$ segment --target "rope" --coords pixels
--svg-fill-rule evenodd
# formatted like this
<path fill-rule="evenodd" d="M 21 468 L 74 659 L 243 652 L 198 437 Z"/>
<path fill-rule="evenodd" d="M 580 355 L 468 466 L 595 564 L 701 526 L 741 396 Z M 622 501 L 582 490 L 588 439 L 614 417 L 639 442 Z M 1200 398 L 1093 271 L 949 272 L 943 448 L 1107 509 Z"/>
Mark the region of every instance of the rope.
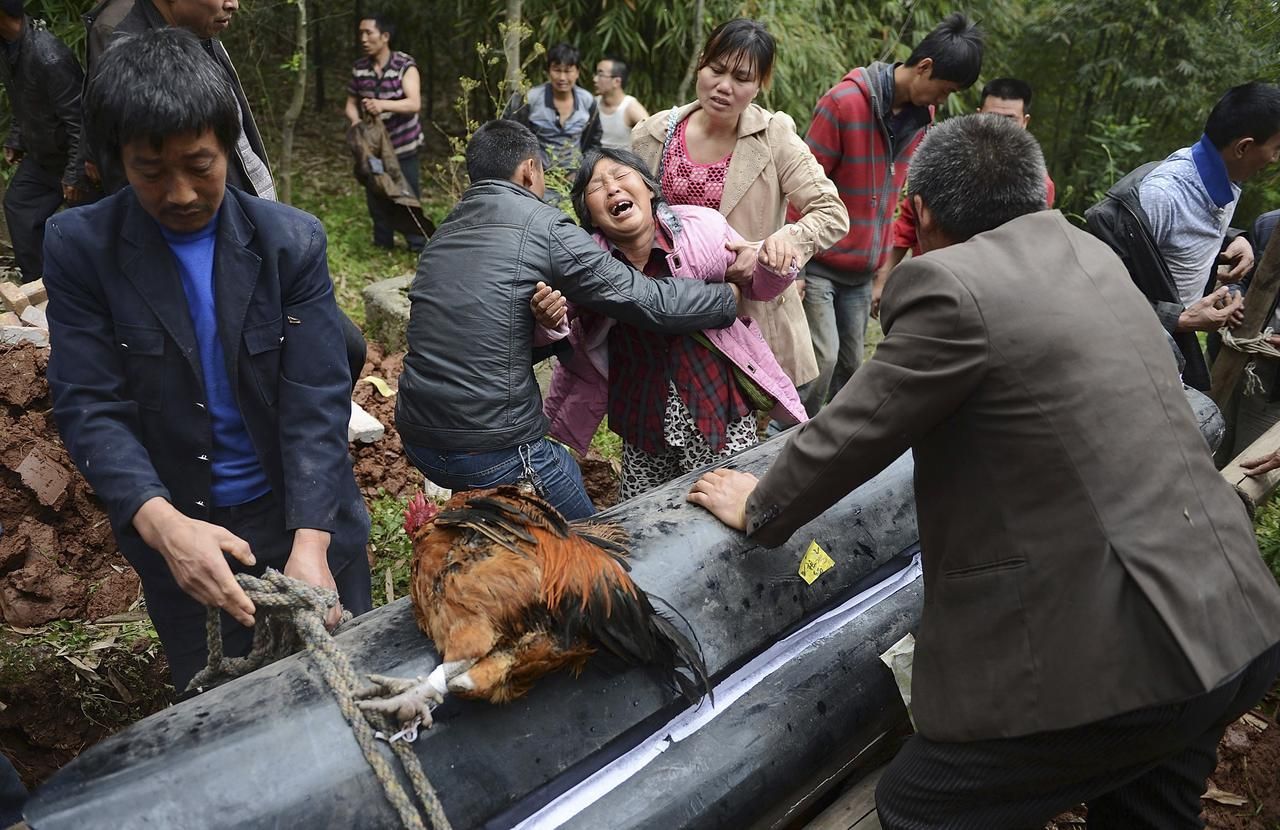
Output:
<path fill-rule="evenodd" d="M 1226 327 L 1219 332 L 1224 346 L 1248 355 L 1260 355 L 1272 358 L 1280 358 L 1280 351 L 1268 341 L 1275 334 L 1272 328 L 1268 327 L 1254 337 L 1237 337 Z M 1244 394 L 1252 396 L 1264 391 L 1264 385 L 1256 373 L 1255 358 L 1250 358 L 1245 366 L 1245 383 Z"/>
<path fill-rule="evenodd" d="M 375 730 L 388 734 L 394 729 L 390 716 L 359 710 L 354 699 L 360 683 L 346 656 L 337 646 L 323 624 L 325 613 L 339 601 L 336 593 L 287 577 L 273 569 L 267 569 L 262 578 L 240 573 L 235 577 L 256 608 L 253 645 L 247 657 L 227 658 L 224 654 L 219 610 L 209 609 L 207 628 L 209 663 L 188 685 L 188 691 L 210 687 L 248 673 L 305 647 L 337 700 L 359 746 L 405 829 L 424 830 L 423 811 L 434 830 L 452 830 L 446 814 L 414 751 L 403 740 L 390 744 L 424 809 L 421 813 L 401 784 L 391 764 L 378 747 Z"/>

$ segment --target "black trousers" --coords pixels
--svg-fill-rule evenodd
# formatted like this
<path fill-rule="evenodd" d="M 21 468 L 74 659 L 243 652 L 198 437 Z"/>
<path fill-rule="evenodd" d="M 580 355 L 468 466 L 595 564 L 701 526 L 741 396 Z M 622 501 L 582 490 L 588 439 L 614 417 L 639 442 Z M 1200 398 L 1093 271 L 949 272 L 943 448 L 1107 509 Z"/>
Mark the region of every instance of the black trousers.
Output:
<path fill-rule="evenodd" d="M 176 692 L 182 696 L 188 682 L 208 661 L 206 626 L 207 609 L 180 589 L 159 554 L 153 552 L 156 561 L 149 567 L 136 567 L 143 583 L 148 610 L 164 648 Z M 338 510 L 338 531 L 332 536 L 328 554 L 329 566 L 335 580 L 343 608 L 358 616 L 372 608 L 371 579 L 366 551 L 369 529 L 368 513 L 353 480 Z M 293 532 L 285 530 L 283 507 L 272 492 L 244 505 L 213 509 L 209 521 L 226 528 L 249 543 L 257 564 L 249 569 L 229 557 L 234 572 L 261 575 L 268 566 L 282 571 L 292 550 Z M 252 631 L 222 612 L 222 633 L 225 655 L 238 657 L 248 653 L 252 643 Z"/>
<path fill-rule="evenodd" d="M 5 192 L 3 206 L 17 264 L 22 273 L 22 282 L 30 282 L 43 277 L 43 245 L 46 220 L 56 212 L 63 202 L 61 171 L 51 172 L 41 167 L 28 153 L 20 163 Z"/>
<path fill-rule="evenodd" d="M 391 225 L 390 211 L 394 209 L 394 204 L 366 189 L 366 202 L 373 225 L 373 241 L 376 246 L 390 248 L 394 246 L 395 232 Z M 414 196 L 420 196 L 420 171 L 417 152 L 409 155 L 397 157 L 402 172 Z M 405 234 L 406 243 L 411 251 L 420 251 L 425 244 L 425 237 L 417 234 Z"/>
<path fill-rule="evenodd" d="M 345 312 L 340 312 L 340 319 L 345 349 L 348 361 L 353 391 L 355 383 L 359 380 L 367 354 L 367 343 L 361 331 Z"/>
<path fill-rule="evenodd" d="M 1208 693 L 1174 704 L 1140 709 L 1080 727 L 1014 738 L 943 744 L 916 735 L 910 739 L 882 776 L 876 791 L 877 814 L 885 830 L 1027 830 L 1041 827 L 1056 815 L 1084 801 L 1088 807 L 1088 827 L 1109 830 L 1176 830 L 1202 827 L 1200 797 L 1216 764 L 1216 749 L 1226 727 L 1261 699 L 1280 672 L 1280 648 L 1278 644 L 1250 663 L 1243 671 Z"/>

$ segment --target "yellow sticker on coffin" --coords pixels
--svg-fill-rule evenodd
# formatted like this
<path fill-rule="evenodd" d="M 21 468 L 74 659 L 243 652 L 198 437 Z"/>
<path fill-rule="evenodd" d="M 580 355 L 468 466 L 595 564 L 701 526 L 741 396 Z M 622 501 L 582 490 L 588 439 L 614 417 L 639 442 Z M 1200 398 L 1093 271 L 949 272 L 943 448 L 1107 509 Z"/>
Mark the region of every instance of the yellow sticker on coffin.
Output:
<path fill-rule="evenodd" d="M 806 583 L 811 585 L 817 578 L 835 565 L 834 561 L 814 539 L 808 547 L 799 566 L 799 575 Z"/>

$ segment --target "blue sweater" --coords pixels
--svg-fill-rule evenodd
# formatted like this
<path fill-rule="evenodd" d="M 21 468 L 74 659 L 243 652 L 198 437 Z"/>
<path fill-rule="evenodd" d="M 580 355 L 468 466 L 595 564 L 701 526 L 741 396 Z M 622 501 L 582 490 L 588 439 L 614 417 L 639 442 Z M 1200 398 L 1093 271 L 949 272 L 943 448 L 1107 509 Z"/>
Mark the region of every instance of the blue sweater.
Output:
<path fill-rule="evenodd" d="M 214 281 L 214 259 L 218 221 L 216 216 L 204 229 L 188 234 L 177 233 L 161 226 L 161 232 L 177 261 L 196 337 L 206 396 L 206 401 L 212 424 L 212 494 L 214 506 L 222 507 L 242 504 L 266 494 L 271 488 L 255 451 L 234 396 L 224 349 L 218 334 L 216 315 Z"/>

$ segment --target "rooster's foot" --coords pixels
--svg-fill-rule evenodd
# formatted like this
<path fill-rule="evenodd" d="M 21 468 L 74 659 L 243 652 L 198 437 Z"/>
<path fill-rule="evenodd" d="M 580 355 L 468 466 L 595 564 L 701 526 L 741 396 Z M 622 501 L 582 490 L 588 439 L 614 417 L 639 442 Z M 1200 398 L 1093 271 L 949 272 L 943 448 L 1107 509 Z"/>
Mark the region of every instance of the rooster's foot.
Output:
<path fill-rule="evenodd" d="M 403 726 L 419 718 L 422 728 L 430 728 L 432 721 L 431 709 L 443 701 L 444 683 L 437 679 L 434 670 L 431 676 L 409 679 L 389 677 L 380 675 L 368 675 L 373 685 L 357 692 L 357 706 L 363 710 L 378 712 L 391 717 Z"/>

